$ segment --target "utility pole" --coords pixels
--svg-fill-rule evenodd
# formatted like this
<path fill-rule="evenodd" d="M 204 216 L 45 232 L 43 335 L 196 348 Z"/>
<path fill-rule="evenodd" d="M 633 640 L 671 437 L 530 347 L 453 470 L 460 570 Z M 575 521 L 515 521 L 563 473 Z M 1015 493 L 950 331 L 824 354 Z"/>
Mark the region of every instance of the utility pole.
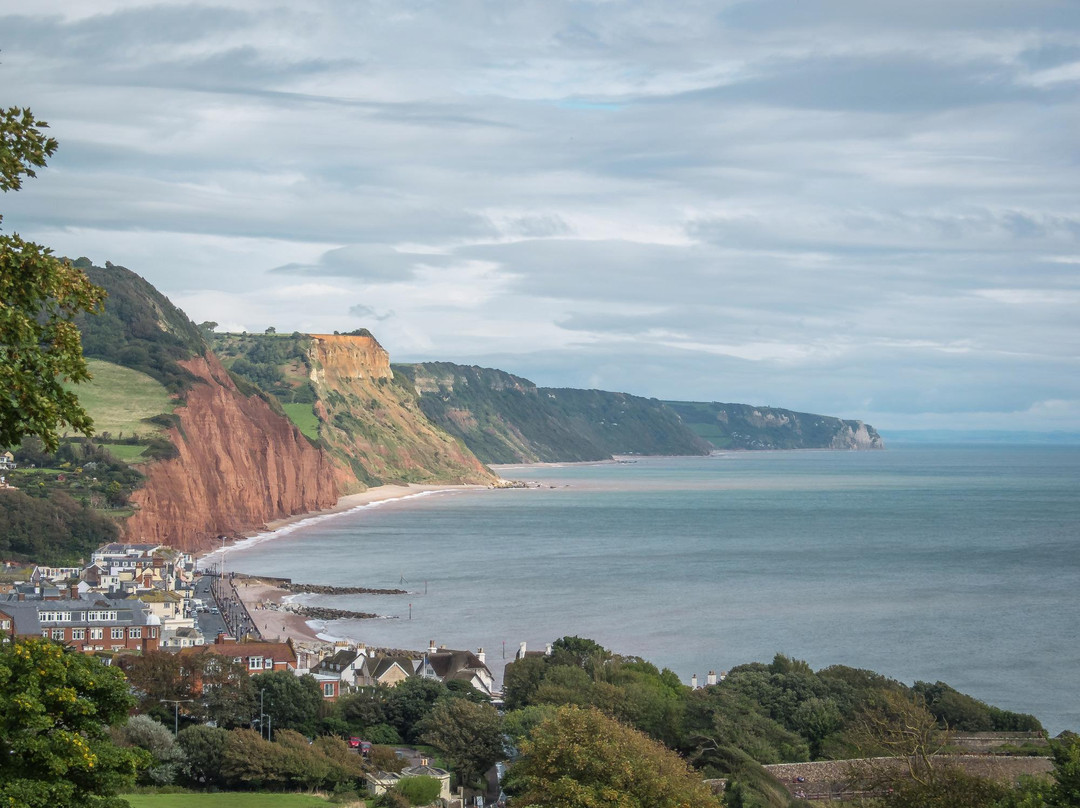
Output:
<path fill-rule="evenodd" d="M 174 703 L 174 736 L 178 735 L 178 709 L 179 703 L 191 703 L 195 700 L 190 699 L 178 700 L 160 699 L 161 702 L 166 703 Z"/>

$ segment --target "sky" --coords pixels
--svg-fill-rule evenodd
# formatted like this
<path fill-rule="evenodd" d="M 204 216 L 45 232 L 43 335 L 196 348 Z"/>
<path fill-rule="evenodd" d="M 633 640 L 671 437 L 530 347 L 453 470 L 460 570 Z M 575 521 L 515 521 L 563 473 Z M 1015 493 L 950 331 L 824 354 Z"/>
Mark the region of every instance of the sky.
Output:
<path fill-rule="evenodd" d="M 0 104 L 32 107 L 61 144 L 46 170 L 0 201 L 4 227 L 70 256 L 123 265 L 145 277 L 197 321 L 216 320 L 220 330 L 329 332 L 368 327 L 398 362 L 437 360 L 502 368 L 544 385 L 598 388 L 666 399 L 742 402 L 862 419 L 881 429 L 1080 430 L 1080 4 L 1074 0 L 909 0 L 894 2 L 781 0 L 630 2 L 611 0 L 470 1 L 142 2 L 135 0 L 0 0 Z"/>

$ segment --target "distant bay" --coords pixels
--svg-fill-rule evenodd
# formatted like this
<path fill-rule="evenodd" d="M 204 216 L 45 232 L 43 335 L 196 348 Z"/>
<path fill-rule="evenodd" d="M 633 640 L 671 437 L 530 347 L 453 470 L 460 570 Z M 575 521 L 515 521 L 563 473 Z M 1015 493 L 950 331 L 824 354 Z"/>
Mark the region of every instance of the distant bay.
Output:
<path fill-rule="evenodd" d="M 1080 644 L 1080 446 L 923 446 L 909 445 L 878 452 L 741 452 L 689 458 L 637 458 L 625 463 L 503 467 L 503 477 L 535 481 L 540 488 L 454 492 L 396 501 L 290 527 L 272 540 L 229 551 L 228 568 L 313 583 L 408 588 L 411 596 L 304 596 L 304 601 L 397 617 L 388 620 L 334 621 L 324 632 L 387 647 L 423 648 L 430 640 L 453 647 L 485 648 L 489 664 L 498 671 L 523 640 L 533 649 L 567 633 L 590 637 L 622 654 L 636 654 L 676 671 L 684 680 L 782 652 L 820 667 L 834 663 L 869 668 L 906 682 L 941 680 L 999 707 L 1035 714 L 1052 732 L 1080 728 Z"/>

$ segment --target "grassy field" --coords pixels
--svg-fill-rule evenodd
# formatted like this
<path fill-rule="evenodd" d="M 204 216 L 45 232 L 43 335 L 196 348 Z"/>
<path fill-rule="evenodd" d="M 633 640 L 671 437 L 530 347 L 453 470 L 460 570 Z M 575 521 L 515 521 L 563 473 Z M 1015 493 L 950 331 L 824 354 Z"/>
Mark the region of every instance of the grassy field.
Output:
<path fill-rule="evenodd" d="M 314 412 L 310 403 L 288 403 L 281 405 L 288 416 L 304 435 L 314 440 L 318 440 L 319 436 L 318 431 L 319 421 Z"/>
<path fill-rule="evenodd" d="M 109 451 L 116 459 L 128 462 L 138 462 L 138 460 L 146 451 L 148 447 L 143 445 L 135 445 L 108 443 L 102 443 L 101 446 Z"/>
<path fill-rule="evenodd" d="M 326 808 L 331 804 L 320 797 L 302 794 L 261 793 L 239 792 L 223 792 L 219 793 L 154 794 L 140 794 L 122 795 L 133 808 Z"/>
<path fill-rule="evenodd" d="M 94 421 L 95 434 L 100 437 L 105 431 L 117 438 L 121 432 L 127 437 L 135 433 L 144 436 L 162 432 L 162 428 L 142 421 L 141 419 L 172 411 L 173 404 L 166 389 L 158 382 L 145 374 L 107 362 L 91 359 L 87 363 L 93 378 L 91 382 L 67 386 L 76 392 L 80 401 Z"/>

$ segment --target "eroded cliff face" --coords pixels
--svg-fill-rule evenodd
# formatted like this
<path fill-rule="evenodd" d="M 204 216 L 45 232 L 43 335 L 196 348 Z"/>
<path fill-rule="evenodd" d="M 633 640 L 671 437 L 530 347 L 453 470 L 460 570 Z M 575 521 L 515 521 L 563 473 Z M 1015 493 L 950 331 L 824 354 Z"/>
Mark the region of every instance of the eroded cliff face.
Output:
<path fill-rule="evenodd" d="M 179 456 L 148 466 L 146 485 L 132 496 L 137 512 L 125 522 L 125 538 L 129 541 L 162 542 L 188 551 L 213 547 L 218 534 L 235 535 L 261 527 L 269 521 L 331 507 L 339 495 L 333 468 L 325 452 L 311 444 L 290 421 L 275 412 L 260 397 L 243 395 L 216 357 L 209 354 L 178 363 L 201 380 L 186 391 L 186 403 L 175 411 L 179 426 L 169 430 Z"/>
<path fill-rule="evenodd" d="M 343 494 L 362 489 L 365 485 L 392 483 L 491 483 L 497 478 L 462 443 L 433 424 L 420 409 L 415 392 L 407 381 L 395 378 L 387 353 L 373 337 L 354 335 L 309 335 L 309 357 L 310 379 L 318 397 L 315 410 L 321 422 L 319 432 L 335 463 L 338 482 Z"/>

